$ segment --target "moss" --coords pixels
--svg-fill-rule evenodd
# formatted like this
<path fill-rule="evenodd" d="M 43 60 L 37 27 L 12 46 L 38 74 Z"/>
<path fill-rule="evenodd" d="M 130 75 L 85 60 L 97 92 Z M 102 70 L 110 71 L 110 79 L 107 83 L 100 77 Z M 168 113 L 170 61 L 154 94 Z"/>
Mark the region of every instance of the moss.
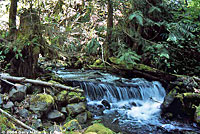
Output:
<path fill-rule="evenodd" d="M 139 70 L 148 71 L 154 72 L 158 70 L 156 69 L 151 67 L 143 64 L 135 64 L 134 67 L 135 68 Z"/>
<path fill-rule="evenodd" d="M 79 123 L 76 119 L 72 119 L 74 120 L 71 120 L 64 124 L 62 128 L 66 130 L 67 131 L 79 130 L 82 129 Z"/>
<path fill-rule="evenodd" d="M 50 82 L 48 83 L 57 84 L 61 84 L 59 82 L 52 80 L 51 80 L 47 82 Z"/>
<path fill-rule="evenodd" d="M 92 113 L 89 111 L 87 111 L 87 115 L 88 119 L 92 119 Z"/>
<path fill-rule="evenodd" d="M 73 92 L 69 92 L 69 94 L 67 95 L 72 96 L 81 96 L 81 93 Z"/>
<path fill-rule="evenodd" d="M 68 103 L 76 103 L 82 101 L 84 101 L 86 98 L 84 96 L 83 97 L 81 93 L 73 92 L 69 92 L 67 97 L 68 99 Z"/>
<path fill-rule="evenodd" d="M 69 93 L 65 90 L 64 90 L 59 93 L 58 94 L 56 97 L 57 100 L 60 101 L 65 101 L 66 99 L 67 93 Z"/>
<path fill-rule="evenodd" d="M 1 130 L 0 128 L 1 131 L 5 131 L 9 129 L 16 129 L 15 125 L 11 122 L 3 115 L 1 113 L 0 118 L 0 126 Z"/>
<path fill-rule="evenodd" d="M 30 100 L 32 101 L 30 102 L 35 102 L 39 101 L 43 102 L 50 103 L 54 104 L 54 99 L 51 95 L 45 94 L 38 94 Z"/>
<path fill-rule="evenodd" d="M 108 128 L 106 128 L 103 124 L 97 123 L 96 124 L 92 124 L 94 125 L 88 127 L 86 131 L 83 133 L 86 134 L 89 132 L 96 132 L 98 134 L 114 134 L 114 132 Z"/>
<path fill-rule="evenodd" d="M 102 60 L 98 59 L 94 62 L 93 66 L 94 64 L 96 66 L 101 64 L 102 62 Z"/>

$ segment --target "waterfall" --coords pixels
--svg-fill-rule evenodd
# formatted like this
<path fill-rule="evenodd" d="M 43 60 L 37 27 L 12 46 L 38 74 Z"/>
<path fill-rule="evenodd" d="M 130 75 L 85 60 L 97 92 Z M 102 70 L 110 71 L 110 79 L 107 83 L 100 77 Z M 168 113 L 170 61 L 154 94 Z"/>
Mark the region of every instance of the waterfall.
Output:
<path fill-rule="evenodd" d="M 105 73 L 103 73 L 97 70 L 88 70 L 84 71 L 78 70 L 59 70 L 55 71 L 58 76 L 66 79 L 66 83 L 71 86 L 77 87 L 78 86 L 84 90 L 87 101 L 88 110 L 94 115 L 94 118 L 101 119 L 103 124 L 117 132 L 123 132 L 124 134 L 139 133 L 164 133 L 166 129 L 167 132 L 175 130 L 193 130 L 189 127 L 185 127 L 181 124 L 177 124 L 177 122 L 169 122 L 160 118 L 160 106 L 164 100 L 165 94 L 166 96 L 165 90 L 159 82 L 155 81 L 151 82 L 141 78 L 128 79 Z M 104 100 L 110 104 L 109 108 L 104 107 Z M 163 128 L 161 129 L 158 132 L 158 128 Z"/>
<path fill-rule="evenodd" d="M 147 101 L 146 100 L 152 99 L 156 101 L 162 102 L 165 96 L 165 90 L 160 83 L 156 81 L 152 82 L 147 81 L 144 79 L 139 78 L 135 78 L 128 82 L 124 82 L 123 85 L 118 86 L 114 84 L 107 83 L 83 82 L 74 82 L 74 86 L 79 86 L 83 89 L 84 89 L 86 97 L 91 101 L 96 100 L 100 100 L 104 99 L 110 102 L 110 103 L 114 103 L 120 101 L 131 100 L 131 99 Z"/>

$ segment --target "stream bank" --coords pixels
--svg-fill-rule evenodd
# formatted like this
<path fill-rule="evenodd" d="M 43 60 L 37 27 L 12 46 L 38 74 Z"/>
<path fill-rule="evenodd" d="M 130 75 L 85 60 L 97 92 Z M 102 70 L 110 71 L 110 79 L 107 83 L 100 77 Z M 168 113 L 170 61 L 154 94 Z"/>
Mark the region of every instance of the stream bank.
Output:
<path fill-rule="evenodd" d="M 199 102 L 198 98 L 199 90 L 199 77 L 189 77 L 167 74 L 161 71 L 140 64 L 133 69 L 129 69 L 122 67 L 104 68 L 96 66 L 90 66 L 89 68 L 95 70 L 77 69 L 56 68 L 53 74 L 42 74 L 40 79 L 56 84 L 60 83 L 68 86 L 77 87 L 84 89 L 87 87 L 89 89 L 88 85 L 92 85 L 95 92 L 99 91 L 100 96 L 94 98 L 88 97 L 88 94 L 81 94 L 74 92 L 68 92 L 64 90 L 58 90 L 52 87 L 48 88 L 39 86 L 27 85 L 27 89 L 23 95 L 26 94 L 25 98 L 23 97 L 19 100 L 15 100 L 11 98 L 20 98 L 20 97 L 13 97 L 9 96 L 11 89 L 2 92 L 1 97 L 1 106 L 18 116 L 21 115 L 20 120 L 26 122 L 31 126 L 38 130 L 49 131 L 47 132 L 54 131 L 53 128 L 60 128 L 55 130 L 57 131 L 61 129 L 66 132 L 73 130 L 82 133 L 89 126 L 94 123 L 101 122 L 107 127 L 116 132 L 121 132 L 125 134 L 134 133 L 199 133 L 199 119 L 198 109 Z M 167 95 L 163 94 L 161 99 L 150 96 L 142 98 L 142 91 L 145 95 L 144 89 L 164 89 Z M 144 117 L 147 117 L 145 111 L 154 111 L 148 115 L 152 117 L 146 120 L 136 117 L 136 115 Z M 131 88 L 140 91 L 136 93 L 134 92 L 130 93 L 135 96 L 127 96 Z M 113 91 L 114 94 L 108 94 L 104 92 L 105 90 Z M 146 88 L 142 89 L 140 84 L 144 85 L 147 84 Z M 131 98 L 137 98 L 136 96 L 140 96 L 138 100 L 131 100 Z M 38 110 L 41 105 L 45 110 Z M 112 97 L 111 99 L 105 98 L 106 95 Z M 46 67 L 51 71 L 54 67 L 50 67 Z M 174 109 L 177 105 L 181 110 Z M 139 114 L 135 114 L 134 110 L 137 110 Z M 18 113 L 20 110 L 20 113 L 25 113 L 26 116 Z M 76 124 L 72 127 L 68 124 Z M 152 90 L 147 90 L 147 94 Z M 63 127 L 58 127 L 59 123 Z M 27 122 L 24 118 L 28 118 Z M 148 120 L 154 120 L 151 122 Z"/>

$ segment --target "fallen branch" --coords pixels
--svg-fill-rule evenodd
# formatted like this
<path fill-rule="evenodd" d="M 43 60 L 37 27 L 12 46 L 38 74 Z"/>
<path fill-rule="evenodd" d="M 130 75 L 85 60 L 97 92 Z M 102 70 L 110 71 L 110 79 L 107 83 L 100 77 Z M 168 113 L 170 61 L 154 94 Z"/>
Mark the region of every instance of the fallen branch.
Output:
<path fill-rule="evenodd" d="M 83 90 L 71 87 L 60 84 L 56 84 L 43 81 L 39 80 L 28 79 L 24 77 L 20 77 L 10 76 L 6 74 L 7 75 L 3 74 L 0 74 L 0 79 L 4 79 L 10 81 L 16 82 L 29 83 L 36 85 L 48 86 L 49 87 L 59 88 L 70 91 L 79 92 L 83 92 L 81 93 L 85 92 Z"/>
<path fill-rule="evenodd" d="M 0 113 L 1 113 L 6 116 L 6 117 L 14 122 L 18 125 L 19 125 L 24 128 L 32 131 L 33 132 L 39 133 L 40 132 L 28 126 L 14 117 L 8 113 L 4 111 L 4 110 L 0 108 Z"/>

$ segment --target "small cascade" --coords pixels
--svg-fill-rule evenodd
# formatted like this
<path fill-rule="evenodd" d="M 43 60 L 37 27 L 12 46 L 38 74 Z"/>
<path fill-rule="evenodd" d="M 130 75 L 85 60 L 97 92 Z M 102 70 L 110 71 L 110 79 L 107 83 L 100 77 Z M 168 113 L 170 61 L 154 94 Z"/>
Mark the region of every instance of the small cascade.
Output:
<path fill-rule="evenodd" d="M 89 101 L 95 101 L 93 100 L 99 101 L 104 99 L 111 103 L 115 103 L 121 101 L 125 101 L 134 99 L 137 100 L 141 100 L 146 101 L 150 99 L 157 101 L 161 103 L 162 103 L 165 96 L 165 90 L 160 83 L 156 81 L 154 82 L 150 82 L 140 78 L 134 78 L 136 79 L 129 80 L 129 83 L 125 82 L 119 86 L 115 85 L 116 84 L 105 83 L 85 82 L 74 82 L 74 86 L 79 86 L 83 89 L 84 89 L 86 96 L 87 97 Z"/>
<path fill-rule="evenodd" d="M 155 81 L 151 82 L 141 78 L 128 79 L 122 78 L 109 74 L 98 71 L 93 70 L 85 71 L 78 71 L 74 70 L 62 71 L 62 70 L 55 73 L 67 81 L 65 82 L 75 87 L 79 86 L 81 88 L 85 91 L 85 95 L 87 99 L 88 110 L 90 110 L 97 119 L 101 119 L 102 123 L 106 126 L 117 132 L 123 132 L 123 134 L 138 133 L 151 133 L 162 134 L 169 131 L 184 130 L 193 130 L 189 127 L 184 127 L 180 125 L 175 122 L 175 124 L 162 119 L 160 116 L 161 109 L 160 108 L 166 94 L 165 90 L 159 82 Z"/>

